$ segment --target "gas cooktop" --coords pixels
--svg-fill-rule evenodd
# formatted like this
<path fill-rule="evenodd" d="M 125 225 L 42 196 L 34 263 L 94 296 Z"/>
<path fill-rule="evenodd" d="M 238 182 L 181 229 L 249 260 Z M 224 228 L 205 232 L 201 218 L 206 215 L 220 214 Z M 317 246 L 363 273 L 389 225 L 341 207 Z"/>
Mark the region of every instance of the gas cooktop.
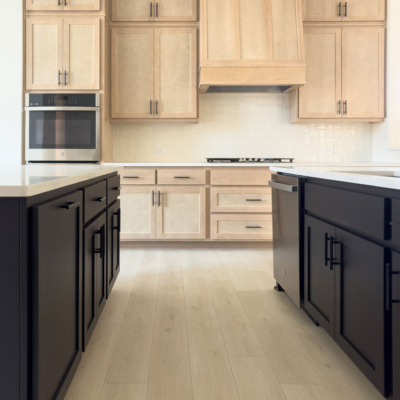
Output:
<path fill-rule="evenodd" d="M 210 163 L 292 163 L 294 160 L 294 158 L 207 158 L 207 162 Z"/>

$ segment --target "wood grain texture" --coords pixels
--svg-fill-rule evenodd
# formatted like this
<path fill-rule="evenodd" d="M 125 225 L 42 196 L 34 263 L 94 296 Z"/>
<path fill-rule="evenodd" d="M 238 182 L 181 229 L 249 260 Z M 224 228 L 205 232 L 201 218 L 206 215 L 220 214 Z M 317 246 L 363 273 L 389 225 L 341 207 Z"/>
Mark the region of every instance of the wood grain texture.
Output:
<path fill-rule="evenodd" d="M 270 171 L 255 169 L 238 169 L 230 168 L 228 169 L 215 169 L 211 170 L 211 185 L 216 186 L 253 186 L 251 185 L 260 186 L 268 186 L 271 175 Z"/>
<path fill-rule="evenodd" d="M 146 400 L 147 384 L 119 384 L 108 383 L 104 384 L 100 399 L 101 400 Z"/>
<path fill-rule="evenodd" d="M 159 0 L 159 6 L 158 15 L 155 16 L 155 21 L 164 22 L 184 22 L 197 21 L 197 14 L 198 4 L 197 0 Z"/>
<path fill-rule="evenodd" d="M 206 185 L 206 170 L 200 169 L 191 169 L 161 169 L 157 171 L 157 183 L 160 185 L 175 185 L 179 184 L 186 185 Z"/>

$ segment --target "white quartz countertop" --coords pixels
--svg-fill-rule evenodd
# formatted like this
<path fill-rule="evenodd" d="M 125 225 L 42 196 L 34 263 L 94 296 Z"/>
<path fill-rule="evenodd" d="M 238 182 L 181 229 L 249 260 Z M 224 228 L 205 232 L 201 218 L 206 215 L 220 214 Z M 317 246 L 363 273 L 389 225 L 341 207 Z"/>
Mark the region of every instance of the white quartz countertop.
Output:
<path fill-rule="evenodd" d="M 311 167 L 299 165 L 288 166 L 276 165 L 271 167 L 271 171 L 284 173 L 297 176 L 305 177 L 309 177 L 356 184 L 372 186 L 400 190 L 400 164 L 389 165 L 381 164 L 371 164 L 368 166 L 362 166 L 362 163 L 354 166 L 318 166 Z"/>
<path fill-rule="evenodd" d="M 29 197 L 74 184 L 102 176 L 118 170 L 118 167 L 109 166 L 74 164 L 30 164 L 32 165 L 12 166 L 2 166 L 0 169 L 0 197 Z"/>

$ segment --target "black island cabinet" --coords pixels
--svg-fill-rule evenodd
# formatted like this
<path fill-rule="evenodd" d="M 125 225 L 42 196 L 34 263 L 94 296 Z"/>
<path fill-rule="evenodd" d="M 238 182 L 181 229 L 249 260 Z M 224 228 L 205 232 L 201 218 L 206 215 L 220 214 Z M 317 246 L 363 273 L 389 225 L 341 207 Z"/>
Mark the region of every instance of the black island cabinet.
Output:
<path fill-rule="evenodd" d="M 111 290 L 119 272 L 119 234 L 120 226 L 119 177 L 115 171 L 92 179 L 30 197 L 1 197 L 0 251 L 2 255 L 0 289 L 0 308 L 2 323 L 0 334 L 0 398 L 10 400 L 60 400 L 64 398 Z"/>

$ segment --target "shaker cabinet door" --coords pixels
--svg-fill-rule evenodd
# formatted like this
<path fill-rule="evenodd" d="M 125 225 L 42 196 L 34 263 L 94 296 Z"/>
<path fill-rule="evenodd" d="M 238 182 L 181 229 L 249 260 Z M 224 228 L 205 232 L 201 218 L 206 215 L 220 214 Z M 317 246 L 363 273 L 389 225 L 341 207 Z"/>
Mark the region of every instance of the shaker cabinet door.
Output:
<path fill-rule="evenodd" d="M 149 21 L 153 21 L 155 17 L 155 0 L 112 0 L 112 21 L 118 22 L 119 21 L 144 22 Z"/>
<path fill-rule="evenodd" d="M 62 90 L 62 72 L 63 52 L 62 48 L 63 22 L 62 18 L 54 17 L 47 18 L 37 17 L 28 17 L 26 20 L 26 90 Z"/>
<path fill-rule="evenodd" d="M 337 22 L 342 20 L 343 13 L 343 9 L 344 1 L 340 2 L 340 0 L 303 0 L 303 21 L 318 21 L 316 22 L 328 21 Z"/>
<path fill-rule="evenodd" d="M 155 13 L 155 21 L 178 22 L 184 22 L 197 21 L 197 0 L 155 0 L 155 4 L 156 8 Z"/>
<path fill-rule="evenodd" d="M 386 9 L 385 0 L 350 0 L 342 2 L 345 6 L 343 10 L 343 21 L 384 21 L 386 18 Z"/>
<path fill-rule="evenodd" d="M 33 217 L 32 252 L 33 261 L 32 280 L 32 384 L 32 400 L 64 398 L 68 386 L 80 362 L 82 349 L 81 343 L 82 335 L 82 254 L 81 235 L 83 200 L 80 191 L 34 207 L 32 213 Z"/>
<path fill-rule="evenodd" d="M 121 215 L 120 200 L 118 200 L 107 209 L 107 299 L 110 294 L 118 275 L 120 271 L 120 242 L 121 220 Z"/>
<path fill-rule="evenodd" d="M 100 0 L 68 0 L 66 1 L 64 0 L 64 10 L 67 11 L 99 11 L 100 9 Z"/>
<path fill-rule="evenodd" d="M 305 216 L 305 248 L 304 279 L 305 284 L 304 297 L 304 306 L 306 311 L 334 338 L 335 316 L 335 272 L 333 262 L 334 254 L 334 249 L 331 245 L 335 230 L 333 226 L 311 217 Z"/>
<path fill-rule="evenodd" d="M 26 0 L 26 10 L 29 11 L 62 11 L 63 9 L 63 2 L 59 0 Z"/>
<path fill-rule="evenodd" d="M 393 351 L 393 400 L 400 400 L 400 382 L 399 378 L 400 374 L 400 253 L 392 253 L 392 323 L 392 339 L 393 341 L 392 345 Z"/>

